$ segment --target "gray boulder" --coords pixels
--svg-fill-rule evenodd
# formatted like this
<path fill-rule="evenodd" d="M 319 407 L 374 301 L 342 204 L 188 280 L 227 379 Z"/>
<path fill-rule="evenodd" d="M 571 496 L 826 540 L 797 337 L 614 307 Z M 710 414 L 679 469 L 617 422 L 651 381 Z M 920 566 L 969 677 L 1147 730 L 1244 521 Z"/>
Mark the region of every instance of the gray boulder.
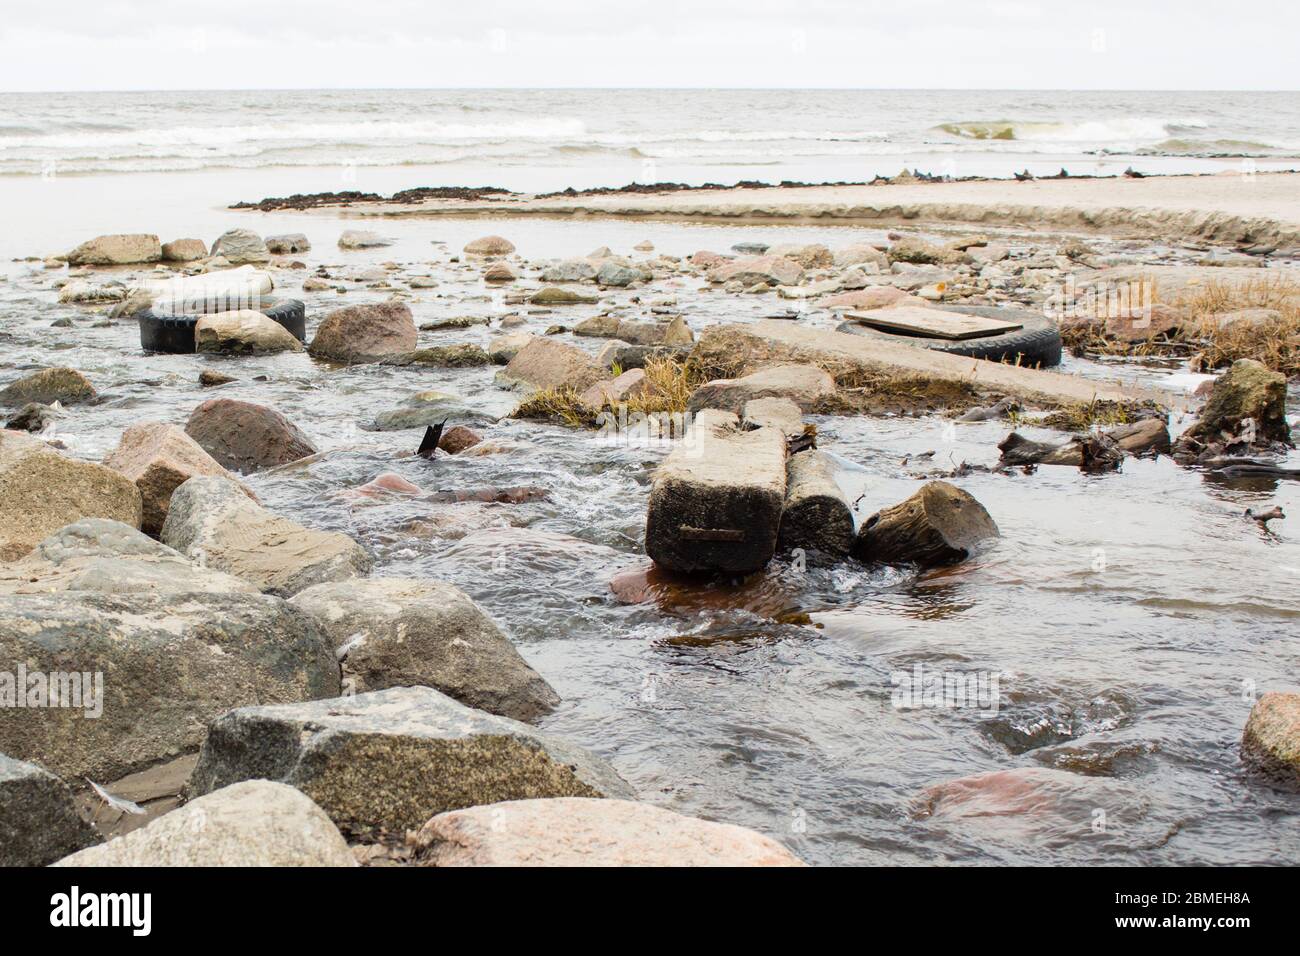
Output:
<path fill-rule="evenodd" d="M 616 287 L 625 287 L 644 278 L 639 269 L 611 259 L 604 262 L 598 271 L 596 277 L 597 283 L 603 286 Z"/>
<path fill-rule="evenodd" d="M 454 809 L 503 801 L 558 796 L 634 798 L 630 788 L 609 765 L 594 754 L 539 732 L 525 724 L 469 708 L 429 687 L 395 688 L 342 699 L 287 705 L 250 707 L 231 712 L 213 723 L 190 782 L 191 795 L 201 795 L 242 780 L 262 778 L 290 783 L 316 802 L 348 837 L 369 838 L 419 827 L 434 815 Z"/>
<path fill-rule="evenodd" d="M 576 282 L 596 278 L 598 271 L 596 264 L 587 259 L 577 258 L 560 261 L 552 264 L 543 270 L 541 277 L 542 281 L 551 282 Z"/>
<path fill-rule="evenodd" d="M 422 579 L 374 578 L 316 585 L 297 594 L 290 603 L 312 616 L 336 647 L 346 687 L 359 694 L 399 686 L 430 686 L 471 707 L 528 722 L 553 710 L 561 700 L 554 690 L 527 664 L 489 616 L 460 589 L 447 583 Z"/>
<path fill-rule="evenodd" d="M 290 254 L 299 254 L 308 252 L 311 248 L 310 241 L 303 233 L 293 233 L 266 237 L 265 244 L 270 253 L 279 255 Z"/>
<path fill-rule="evenodd" d="M 345 840 L 323 811 L 299 791 L 286 785 L 261 779 L 235 784 L 192 801 L 142 827 L 106 843 L 70 855 L 54 864 L 60 867 L 168 867 L 189 866 L 212 867 L 349 867 L 357 865 Z"/>
<path fill-rule="evenodd" d="M 72 265 L 113 265 L 157 262 L 163 256 L 158 236 L 149 234 L 114 234 L 100 236 L 83 243 L 69 253 L 68 262 Z"/>
<path fill-rule="evenodd" d="M 225 573 L 195 565 L 182 554 L 128 525 L 111 519 L 87 518 L 71 523 L 44 539 L 28 554 L 16 561 L 0 564 L 0 594 L 43 594 L 86 591 L 108 594 L 151 594 L 197 592 L 232 594 L 257 592 L 255 586 Z"/>
<path fill-rule="evenodd" d="M 99 842 L 99 836 L 78 814 L 71 791 L 60 779 L 42 768 L 0 754 L 0 867 L 34 867 L 45 866 L 66 855 Z"/>
<path fill-rule="evenodd" d="M 590 354 L 576 347 L 548 338 L 534 338 L 519 350 L 504 369 L 497 373 L 496 380 L 500 385 L 526 389 L 555 389 L 566 388 L 581 391 L 606 378 L 605 371 L 594 360 Z"/>
<path fill-rule="evenodd" d="M 213 244 L 210 251 L 212 257 L 223 257 L 229 264 L 237 266 L 243 264 L 268 262 L 270 258 L 270 254 L 262 238 L 249 229 L 237 228 L 223 233 Z"/>
<path fill-rule="evenodd" d="M 225 478 L 201 476 L 186 481 L 174 491 L 161 535 L 161 541 L 207 567 L 225 571 L 252 584 L 262 591 L 286 597 L 314 584 L 369 574 L 372 559 L 360 545 L 345 534 L 312 530 L 266 510 L 249 498 L 238 483 Z"/>
<path fill-rule="evenodd" d="M 0 751 L 22 760 L 36 760 L 62 777 L 113 780 L 199 748 L 210 720 L 233 708 L 257 702 L 284 702 L 337 695 L 339 686 L 338 667 L 330 647 L 313 621 L 276 597 L 244 593 L 105 593 L 80 591 L 0 596 L 0 660 L 18 662 L 27 675 L 26 707 L 0 706 Z M 22 681 L 10 687 L 16 697 Z"/>
<path fill-rule="evenodd" d="M 392 240 L 386 238 L 371 230 L 362 230 L 348 229 L 341 234 L 338 240 L 338 246 L 342 249 L 361 249 L 387 246 L 393 244 Z"/>

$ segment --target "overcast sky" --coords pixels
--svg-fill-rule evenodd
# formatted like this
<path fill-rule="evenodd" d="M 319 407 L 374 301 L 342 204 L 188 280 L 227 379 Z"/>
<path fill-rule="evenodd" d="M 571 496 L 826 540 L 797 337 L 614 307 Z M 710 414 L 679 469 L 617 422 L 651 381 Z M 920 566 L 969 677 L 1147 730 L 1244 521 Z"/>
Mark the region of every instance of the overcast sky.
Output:
<path fill-rule="evenodd" d="M 400 0 L 222 0 L 184 3 L 173 0 L 6 0 L 0 14 L 0 91 L 54 90 L 450 87 L 773 87 L 1112 89 L 1298 89 L 1300 80 L 1295 62 L 1300 31 L 1300 3 L 1268 0 L 1245 3 L 1222 0 L 1054 0 L 645 0 L 537 0 L 531 3 L 482 0 L 454 4 Z"/>

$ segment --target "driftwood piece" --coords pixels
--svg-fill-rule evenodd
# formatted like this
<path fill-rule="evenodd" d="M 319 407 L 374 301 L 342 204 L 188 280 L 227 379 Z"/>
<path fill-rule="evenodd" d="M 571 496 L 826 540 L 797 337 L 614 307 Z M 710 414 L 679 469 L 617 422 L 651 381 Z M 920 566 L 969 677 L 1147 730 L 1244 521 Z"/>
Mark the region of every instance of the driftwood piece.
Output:
<path fill-rule="evenodd" d="M 1083 458 L 1070 441 L 1060 445 L 1035 441 L 1013 431 L 996 446 L 1001 452 L 1000 464 L 1011 467 L 1042 463 L 1078 466 Z"/>
<path fill-rule="evenodd" d="M 799 549 L 806 551 L 819 551 L 831 556 L 844 556 L 850 553 L 854 540 L 854 520 L 852 511 L 834 478 L 835 468 L 830 458 L 821 452 L 809 450 L 793 454 L 787 464 L 787 492 L 780 524 L 777 549 L 784 552 Z"/>
<path fill-rule="evenodd" d="M 913 562 L 925 566 L 949 564 L 968 558 L 982 542 L 1000 535 L 997 526 L 984 507 L 968 493 L 946 482 L 935 481 L 928 483 L 909 499 L 878 512 L 865 523 L 854 544 L 853 554 L 861 560 L 889 563 Z"/>
<path fill-rule="evenodd" d="M 1147 454 L 1169 454 L 1171 450 L 1171 438 L 1165 421 L 1159 418 L 1148 418 L 1112 429 L 1104 433 L 1115 442 L 1121 450 L 1131 455 L 1140 456 Z"/>
<path fill-rule="evenodd" d="M 1007 468 L 1035 464 L 1079 467 L 1091 472 L 1117 469 L 1126 453 L 1137 456 L 1153 453 L 1170 453 L 1171 443 L 1167 427 L 1161 419 L 1147 419 L 1104 432 L 1075 437 L 1058 444 L 1033 441 L 1013 431 L 997 446 L 1002 453 L 1000 464 Z"/>

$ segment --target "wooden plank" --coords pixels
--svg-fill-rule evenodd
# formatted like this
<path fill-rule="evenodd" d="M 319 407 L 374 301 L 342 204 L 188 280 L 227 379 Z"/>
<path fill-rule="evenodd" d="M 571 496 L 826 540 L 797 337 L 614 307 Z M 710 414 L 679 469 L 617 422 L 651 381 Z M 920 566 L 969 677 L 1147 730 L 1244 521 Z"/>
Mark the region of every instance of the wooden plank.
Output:
<path fill-rule="evenodd" d="M 908 335 L 957 340 L 1003 334 L 1021 329 L 1023 324 L 923 307 L 898 306 L 859 312 L 846 313 L 846 318 L 883 331 Z"/>

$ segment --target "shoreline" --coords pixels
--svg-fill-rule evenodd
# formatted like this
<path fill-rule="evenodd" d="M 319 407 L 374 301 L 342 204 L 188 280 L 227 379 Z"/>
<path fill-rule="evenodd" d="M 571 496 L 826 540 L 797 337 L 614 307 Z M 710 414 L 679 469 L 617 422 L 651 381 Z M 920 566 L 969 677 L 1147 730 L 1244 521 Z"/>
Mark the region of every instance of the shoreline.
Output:
<path fill-rule="evenodd" d="M 385 199 L 374 194 L 320 194 L 238 204 L 230 209 L 283 213 L 326 211 L 355 218 L 457 217 L 466 218 L 513 218 L 526 216 L 815 225 L 939 223 L 1020 228 L 1033 233 L 1045 228 L 1156 239 L 1195 240 L 1259 248 L 1300 246 L 1300 172 L 1054 178 L 889 181 L 870 184 L 786 184 L 683 187 L 677 184 L 534 194 L 456 187 L 407 190 Z"/>

